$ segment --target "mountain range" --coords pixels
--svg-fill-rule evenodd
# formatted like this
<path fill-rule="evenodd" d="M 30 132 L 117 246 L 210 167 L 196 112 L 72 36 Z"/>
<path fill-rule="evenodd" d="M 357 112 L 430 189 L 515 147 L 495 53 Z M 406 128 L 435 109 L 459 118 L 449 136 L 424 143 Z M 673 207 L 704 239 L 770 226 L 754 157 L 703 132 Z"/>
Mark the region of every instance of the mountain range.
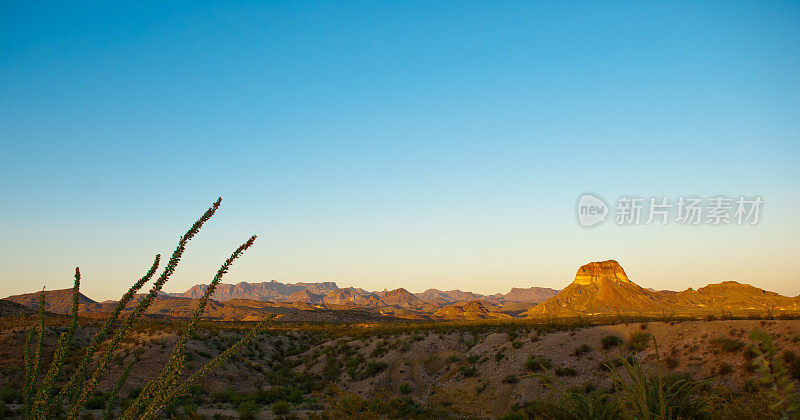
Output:
<path fill-rule="evenodd" d="M 372 316 L 423 320 L 494 319 L 518 317 L 567 316 L 613 314 L 704 314 L 724 312 L 745 314 L 760 313 L 800 313 L 800 297 L 787 297 L 745 284 L 729 281 L 677 292 L 645 289 L 631 281 L 621 266 L 614 260 L 588 263 L 578 269 L 573 282 L 560 291 L 541 287 L 513 288 L 507 294 L 482 295 L 466 291 L 429 289 L 416 295 L 403 288 L 373 292 L 357 288 L 339 288 L 334 282 L 284 284 L 276 281 L 257 283 L 218 284 L 204 315 L 207 319 L 230 320 L 255 320 L 271 313 L 285 314 L 302 312 L 317 313 L 325 312 L 327 319 L 338 313 L 347 313 L 350 320 L 356 311 Z M 208 285 L 196 285 L 181 293 L 161 293 L 147 312 L 147 316 L 185 318 L 190 316 L 196 302 L 208 289 Z M 12 296 L 4 299 L 22 306 L 13 306 L 18 313 L 20 308 L 37 309 L 40 294 L 45 294 L 45 310 L 56 313 L 69 313 L 71 306 L 71 288 Z M 86 316 L 100 316 L 111 311 L 115 305 L 114 301 L 97 302 L 81 294 L 79 298 L 79 311 Z M 130 312 L 143 295 L 139 295 L 124 310 Z M 298 316 L 303 319 L 315 319 L 313 315 Z"/>

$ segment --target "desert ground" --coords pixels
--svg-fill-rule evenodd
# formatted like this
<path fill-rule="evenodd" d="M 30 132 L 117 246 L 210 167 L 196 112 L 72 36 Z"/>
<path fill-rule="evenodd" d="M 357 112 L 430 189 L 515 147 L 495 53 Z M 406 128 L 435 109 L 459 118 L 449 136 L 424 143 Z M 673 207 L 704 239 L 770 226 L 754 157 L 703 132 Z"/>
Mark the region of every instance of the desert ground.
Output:
<path fill-rule="evenodd" d="M 623 358 L 633 357 L 649 370 L 670 377 L 685 376 L 724 393 L 729 401 L 756 395 L 767 405 L 766 388 L 758 384 L 759 373 L 752 362 L 749 333 L 756 328 L 768 332 L 795 376 L 800 370 L 795 355 L 800 353 L 800 320 L 762 320 L 734 319 L 629 322 L 590 326 L 575 322 L 524 322 L 490 321 L 386 324 L 328 324 L 280 325 L 264 331 L 236 356 L 210 374 L 168 410 L 167 416 L 194 418 L 336 418 L 361 405 L 360 413 L 369 419 L 372 408 L 379 417 L 522 418 L 548 418 L 547 413 L 538 413 L 542 402 L 559 403 L 566 388 L 586 393 L 613 392 L 608 366 Z M 183 325 L 174 321 L 149 321 L 141 324 L 114 354 L 116 367 L 101 385 L 86 414 L 99 418 L 123 365 L 133 359 L 137 362 L 120 394 L 122 407 L 165 363 Z M 13 416 L 20 407 L 19 385 L 22 380 L 22 348 L 31 317 L 3 317 L 0 380 L 5 415 Z M 192 336 L 187 347 L 188 372 L 194 371 L 242 337 L 248 323 L 206 323 Z M 83 320 L 67 358 L 78 358 L 96 329 L 97 320 Z M 63 317 L 48 318 L 45 349 L 52 347 L 65 322 Z M 736 415 L 718 409 L 716 418 Z M 756 408 L 753 402 L 738 401 L 741 405 Z M 764 418 L 772 418 L 769 410 L 759 413 Z M 381 400 L 390 406 L 373 408 Z"/>

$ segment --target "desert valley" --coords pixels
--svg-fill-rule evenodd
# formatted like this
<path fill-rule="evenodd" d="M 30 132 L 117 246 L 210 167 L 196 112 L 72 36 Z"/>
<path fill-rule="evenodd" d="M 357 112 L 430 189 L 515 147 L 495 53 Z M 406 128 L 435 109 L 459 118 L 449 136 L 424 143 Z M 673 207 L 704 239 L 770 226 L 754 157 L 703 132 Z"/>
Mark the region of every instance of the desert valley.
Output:
<path fill-rule="evenodd" d="M 168 406 L 165 415 L 175 418 L 545 418 L 618 418 L 626 415 L 626 404 L 613 398 L 625 382 L 657 373 L 679 401 L 674 409 L 686 418 L 779 418 L 768 388 L 761 384 L 759 360 L 749 335 L 755 330 L 768 332 L 792 382 L 800 377 L 800 300 L 731 281 L 678 292 L 646 290 L 633 283 L 616 261 L 591 262 L 579 268 L 573 282 L 560 291 L 532 287 L 486 297 L 463 291 L 428 290 L 415 295 L 403 289 L 379 292 L 339 288 L 333 283 L 259 283 L 219 284 L 185 348 L 187 369 L 195 372 L 240 340 L 255 322 L 275 314 L 275 321 L 233 356 Z M 160 293 L 138 326 L 112 353 L 117 369 L 102 380 L 82 415 L 86 416 L 110 415 L 132 403 L 158 370 L 170 361 L 170 349 L 181 340 L 183 326 L 208 289 L 200 284 L 183 293 Z M 46 314 L 45 355 L 52 354 L 59 331 L 64 331 L 73 296 L 69 289 L 12 296 L 1 301 L 2 318 L 0 379 L 5 414 L 20 413 L 22 397 L 14 385 L 23 379 L 21 346 L 42 300 Z M 69 357 L 77 359 L 117 302 L 96 302 L 82 295 L 78 296 L 80 322 Z M 135 295 L 121 312 L 129 314 L 146 295 Z M 121 382 L 125 365 L 136 366 Z"/>

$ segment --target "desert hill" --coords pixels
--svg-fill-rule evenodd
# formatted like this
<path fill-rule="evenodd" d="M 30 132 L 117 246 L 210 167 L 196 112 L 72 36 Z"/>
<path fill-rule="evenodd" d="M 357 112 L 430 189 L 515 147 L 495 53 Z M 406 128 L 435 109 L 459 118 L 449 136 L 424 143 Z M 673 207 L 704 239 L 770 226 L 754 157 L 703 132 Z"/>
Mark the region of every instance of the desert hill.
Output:
<path fill-rule="evenodd" d="M 56 313 L 69 313 L 72 307 L 72 289 L 59 289 L 61 290 L 42 291 L 18 295 L 10 296 L 4 299 L 19 304 L 34 310 L 38 310 L 40 296 L 44 293 L 45 301 L 44 306 L 46 311 Z M 86 312 L 91 312 L 99 310 L 100 304 L 80 293 L 78 299 L 79 307 L 79 311 Z"/>
<path fill-rule="evenodd" d="M 15 302 L 6 299 L 2 299 L 0 302 L 0 316 L 12 316 L 31 315 L 37 312 L 25 306 Z"/>
<path fill-rule="evenodd" d="M 447 293 L 437 289 L 429 289 L 423 292 L 414 295 L 421 300 L 437 305 L 441 306 L 445 306 L 458 301 L 447 294 Z"/>
<path fill-rule="evenodd" d="M 556 295 L 559 291 L 554 289 L 538 287 L 532 287 L 528 288 L 512 288 L 506 295 L 501 295 L 503 301 L 512 302 L 519 302 L 540 303 Z"/>
<path fill-rule="evenodd" d="M 388 291 L 382 294 L 380 298 L 380 303 L 387 306 L 393 306 L 401 308 L 421 308 L 424 306 L 424 302 L 403 288 L 399 288 L 399 289 Z"/>
<path fill-rule="evenodd" d="M 697 290 L 689 289 L 676 293 L 669 297 L 669 301 L 673 302 L 676 306 L 687 307 L 713 308 L 723 310 L 771 310 L 775 309 L 790 310 L 800 310 L 800 299 L 783 296 L 776 293 L 763 290 L 747 284 L 743 284 L 733 281 L 727 281 L 722 283 L 710 284 Z"/>
<path fill-rule="evenodd" d="M 599 262 L 592 262 L 579 268 L 573 282 L 559 293 L 526 312 L 530 315 L 548 315 L 591 314 L 629 312 L 656 312 L 665 309 L 669 306 L 660 294 L 645 289 L 630 281 L 620 264 L 613 260 Z"/>
<path fill-rule="evenodd" d="M 618 263 L 613 260 L 593 262 L 580 267 L 572 283 L 555 296 L 526 311 L 527 316 L 540 316 L 544 315 L 567 316 L 582 314 L 662 314 L 669 313 L 694 314 L 728 312 L 746 313 L 749 311 L 772 312 L 800 310 L 800 300 L 784 296 L 748 285 L 730 281 L 717 284 L 710 284 L 697 290 L 689 289 L 681 292 L 657 291 L 642 288 L 631 281 Z"/>
<path fill-rule="evenodd" d="M 511 316 L 496 312 L 489 311 L 486 304 L 480 300 L 474 300 L 469 302 L 459 302 L 440 309 L 434 313 L 434 317 L 442 319 L 455 320 L 472 320 L 498 318 L 511 318 Z"/>

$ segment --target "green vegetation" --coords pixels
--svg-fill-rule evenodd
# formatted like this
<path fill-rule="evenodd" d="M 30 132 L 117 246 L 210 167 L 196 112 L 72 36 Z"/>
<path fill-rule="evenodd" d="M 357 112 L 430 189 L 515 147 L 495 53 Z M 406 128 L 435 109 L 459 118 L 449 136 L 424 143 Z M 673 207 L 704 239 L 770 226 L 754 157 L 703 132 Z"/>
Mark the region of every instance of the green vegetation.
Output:
<path fill-rule="evenodd" d="M 467 378 L 476 376 L 477 372 L 476 368 L 473 366 L 469 366 L 471 367 L 464 367 L 460 369 L 460 373 L 465 377 Z"/>
<path fill-rule="evenodd" d="M 525 361 L 525 366 L 528 371 L 534 372 L 538 372 L 549 369 L 553 366 L 550 360 L 538 355 L 532 355 Z"/>
<path fill-rule="evenodd" d="M 717 374 L 720 376 L 724 376 L 729 374 L 733 372 L 734 370 L 732 366 L 728 363 L 723 361 L 723 362 L 718 363 L 717 368 Z"/>
<path fill-rule="evenodd" d="M 330 333 L 296 327 L 293 331 L 277 325 L 259 336 L 257 341 L 244 347 L 214 378 L 214 384 L 219 380 L 237 381 L 242 369 L 250 370 L 244 383 L 257 383 L 246 392 L 234 392 L 233 388 L 208 394 L 196 383 L 160 412 L 176 419 L 196 416 L 198 407 L 225 410 L 246 418 L 253 409 L 285 418 L 334 418 L 329 414 L 348 412 L 354 406 L 365 410 L 365 418 L 446 418 L 481 403 L 498 386 L 509 388 L 525 378 L 516 374 L 496 376 L 478 374 L 478 368 L 498 350 L 484 344 L 484 337 L 463 335 L 466 339 L 453 341 L 456 347 L 475 340 L 478 345 L 454 358 L 451 350 L 419 362 L 430 363 L 431 369 L 445 368 L 456 375 L 449 378 L 456 381 L 477 377 L 466 382 L 469 401 L 451 397 L 433 399 L 428 403 L 410 400 L 414 385 L 408 377 L 388 385 L 382 401 L 372 394 L 356 396 L 346 392 L 332 397 L 331 390 L 338 386 L 350 386 L 348 381 L 363 379 L 378 392 L 385 382 L 367 379 L 392 366 L 392 374 L 408 372 L 408 366 L 386 359 L 386 366 L 380 367 L 381 360 L 370 360 L 369 356 L 376 347 L 403 348 L 401 344 L 423 334 L 413 331 L 406 335 L 359 338 L 348 337 L 332 338 Z M 742 390 L 717 387 L 713 383 L 723 374 L 739 382 L 742 370 L 732 375 L 735 364 L 730 358 L 703 363 L 704 368 L 713 367 L 714 378 L 698 382 L 671 370 L 683 365 L 689 367 L 703 356 L 701 347 L 691 351 L 692 345 L 673 344 L 667 357 L 659 358 L 657 346 L 654 353 L 630 354 L 598 360 L 601 370 L 612 379 L 613 386 L 605 389 L 588 383 L 568 388 L 555 399 L 530 401 L 510 408 L 509 418 L 638 418 L 642 415 L 641 405 L 625 398 L 623 382 L 642 382 L 632 388 L 650 390 L 637 396 L 644 399 L 653 419 L 660 418 L 661 406 L 686 418 L 717 419 L 752 418 L 780 418 L 780 412 L 769 408 L 777 402 L 771 383 L 764 386 L 756 384 Z M 246 327 L 240 323 L 202 323 L 190 339 L 195 368 L 240 339 Z M 547 380 L 524 382 L 525 386 L 557 386 L 559 379 L 575 383 L 570 365 L 581 365 L 579 376 L 588 360 L 565 361 L 554 366 L 549 360 L 534 353 L 525 362 L 524 368 L 543 377 L 553 375 Z M 185 328 L 186 322 L 146 320 L 137 324 L 136 332 L 157 351 L 163 343 L 169 350 Z M 94 392 L 86 405 L 102 410 L 115 393 L 118 398 L 111 411 L 112 417 L 125 410 L 141 394 L 141 390 L 115 392 L 113 380 L 102 392 Z M 112 364 L 123 370 L 141 353 L 134 351 L 121 351 L 114 355 Z M 23 391 L 7 387 L 0 390 L 0 400 L 9 404 L 24 400 Z M 788 376 L 798 357 L 793 351 L 782 351 L 773 356 L 782 359 Z M 45 331 L 66 332 L 70 317 L 62 317 L 63 330 L 47 318 Z M 65 361 L 80 360 L 84 349 L 75 347 L 65 353 Z M 744 359 L 757 359 L 755 348 L 745 344 L 740 353 Z M 507 342 L 501 345 L 508 357 L 519 357 Z M 579 345 L 561 349 L 565 352 L 584 354 Z M 44 350 L 41 357 L 48 360 L 52 351 Z M 613 382 L 614 371 L 625 379 Z M 695 414 L 686 414 L 686 407 L 695 407 Z M 737 328 L 736 333 L 724 336 L 739 338 L 741 334 Z M 29 343 L 37 341 L 35 329 Z M 493 370 L 494 363 L 479 370 Z M 594 382 L 604 387 L 608 381 Z M 791 333 L 780 342 L 790 341 Z M 102 321 L 89 321 L 101 327 Z M 422 388 L 416 397 L 425 396 Z M 646 378 L 635 369 L 638 365 Z M 31 356 L 36 352 L 31 344 Z"/>
<path fill-rule="evenodd" d="M 745 343 L 741 341 L 724 337 L 717 337 L 709 340 L 710 345 L 724 352 L 735 352 L 740 350 L 745 347 Z"/>
<path fill-rule="evenodd" d="M 554 373 L 558 376 L 576 376 L 578 372 L 574 369 L 570 367 L 556 367 L 554 371 Z"/>
<path fill-rule="evenodd" d="M 291 405 L 285 401 L 277 401 L 270 406 L 272 412 L 276 415 L 284 415 L 289 413 L 291 409 Z"/>
<path fill-rule="evenodd" d="M 367 365 L 362 374 L 359 378 L 364 379 L 373 376 L 378 373 L 386 369 L 388 365 L 384 362 L 378 362 L 371 361 Z"/>
<path fill-rule="evenodd" d="M 402 383 L 399 387 L 398 389 L 401 394 L 406 395 L 411 393 L 411 387 L 409 383 Z"/>
<path fill-rule="evenodd" d="M 769 335 L 756 330 L 751 335 L 754 342 L 754 350 L 765 388 L 752 383 L 746 383 L 738 393 L 727 388 L 711 386 L 710 380 L 697 381 L 679 374 L 664 375 L 660 369 L 648 370 L 634 357 L 610 359 L 604 362 L 614 385 L 612 389 L 604 392 L 596 390 L 592 387 L 568 388 L 557 380 L 551 378 L 543 382 L 561 394 L 561 401 L 538 400 L 530 402 L 512 411 L 505 419 L 621 419 L 714 419 L 771 418 L 794 419 L 800 414 L 800 404 L 787 370 L 783 363 L 786 359 L 795 360 L 790 353 L 779 357 Z M 721 375 L 733 368 L 723 361 L 719 368 Z M 656 361 L 660 357 L 656 346 Z"/>
<path fill-rule="evenodd" d="M 49 366 L 44 377 L 39 381 L 39 375 L 45 331 L 44 293 L 40 294 L 38 326 L 29 329 L 23 350 L 24 356 L 24 417 L 32 419 L 48 419 L 61 412 L 67 406 L 66 415 L 69 419 L 78 417 L 84 409 L 106 408 L 106 416 L 110 417 L 113 402 L 128 376 L 132 362 L 128 363 L 119 378 L 110 396 L 96 392 L 99 383 L 109 370 L 117 349 L 122 341 L 128 339 L 133 326 L 152 303 L 178 265 L 188 243 L 214 214 L 222 203 L 219 198 L 181 238 L 167 265 L 154 283 L 149 293 L 141 300 L 124 320 L 119 320 L 122 311 L 140 288 L 153 277 L 160 263 L 160 255 L 156 255 L 154 262 L 145 275 L 140 279 L 123 295 L 103 326 L 93 337 L 76 366 L 70 366 L 71 376 L 57 388 L 57 383 L 65 370 L 65 359 L 78 323 L 78 305 L 80 281 L 80 270 L 76 267 L 72 298 L 72 307 L 69 327 L 60 335 Z M 156 378 L 147 384 L 119 417 L 128 419 L 137 418 L 155 418 L 167 408 L 195 382 L 226 360 L 254 338 L 256 334 L 271 318 L 260 323 L 238 342 L 184 380 L 179 380 L 186 363 L 185 343 L 197 328 L 199 318 L 216 286 L 237 258 L 253 244 L 257 237 L 253 236 L 233 252 L 221 266 L 204 295 L 198 302 L 193 315 L 176 344 L 168 361 Z M 88 369 L 91 360 L 97 360 L 97 366 L 91 374 Z M 36 338 L 33 354 L 30 349 L 35 330 Z"/>
<path fill-rule="evenodd" d="M 664 364 L 668 368 L 672 370 L 676 369 L 679 365 L 680 363 L 678 359 L 676 357 L 672 356 L 668 356 L 663 359 Z"/>
<path fill-rule="evenodd" d="M 496 362 L 498 362 L 498 363 L 503 360 L 506 356 L 505 355 L 505 348 L 500 348 L 497 352 L 494 357 Z"/>
<path fill-rule="evenodd" d="M 651 336 L 649 333 L 641 332 L 635 332 L 630 335 L 629 340 L 627 346 L 630 351 L 640 352 L 645 350 L 649 347 L 649 343 Z"/>
<path fill-rule="evenodd" d="M 517 376 L 513 374 L 509 374 L 503 379 L 503 383 L 512 384 L 516 383 L 518 380 Z"/>
<path fill-rule="evenodd" d="M 787 365 L 789 374 L 796 380 L 800 380 L 800 359 L 792 350 L 788 350 L 783 353 L 782 357 Z"/>
<path fill-rule="evenodd" d="M 753 348 L 756 355 L 755 362 L 761 374 L 761 382 L 770 386 L 774 402 L 770 407 L 774 410 L 780 412 L 782 419 L 796 419 L 800 414 L 800 402 L 797 391 L 794 389 L 795 385 L 791 380 L 783 359 L 777 356 L 777 351 L 769 334 L 759 330 L 754 330 L 750 335 L 755 344 Z"/>
<path fill-rule="evenodd" d="M 604 337 L 603 337 L 601 341 L 601 345 L 604 350 L 608 350 L 612 348 L 617 346 L 622 343 L 622 339 L 615 335 L 608 335 Z"/>
<path fill-rule="evenodd" d="M 239 418 L 243 420 L 248 419 L 254 419 L 260 411 L 260 407 L 254 402 L 250 400 L 246 400 L 239 404 L 237 408 L 237 413 L 239 414 Z"/>
<path fill-rule="evenodd" d="M 580 357 L 585 354 L 590 352 L 592 350 L 591 349 L 588 344 L 584 343 L 574 349 L 571 355 L 575 357 Z"/>
<path fill-rule="evenodd" d="M 421 406 L 408 397 L 394 398 L 384 394 L 379 394 L 375 397 L 365 398 L 355 394 L 350 394 L 334 389 L 325 398 L 325 407 L 319 415 L 313 414 L 308 415 L 310 419 L 378 419 L 383 418 L 432 419 L 437 418 L 446 419 L 455 417 L 439 409 L 434 409 Z"/>

